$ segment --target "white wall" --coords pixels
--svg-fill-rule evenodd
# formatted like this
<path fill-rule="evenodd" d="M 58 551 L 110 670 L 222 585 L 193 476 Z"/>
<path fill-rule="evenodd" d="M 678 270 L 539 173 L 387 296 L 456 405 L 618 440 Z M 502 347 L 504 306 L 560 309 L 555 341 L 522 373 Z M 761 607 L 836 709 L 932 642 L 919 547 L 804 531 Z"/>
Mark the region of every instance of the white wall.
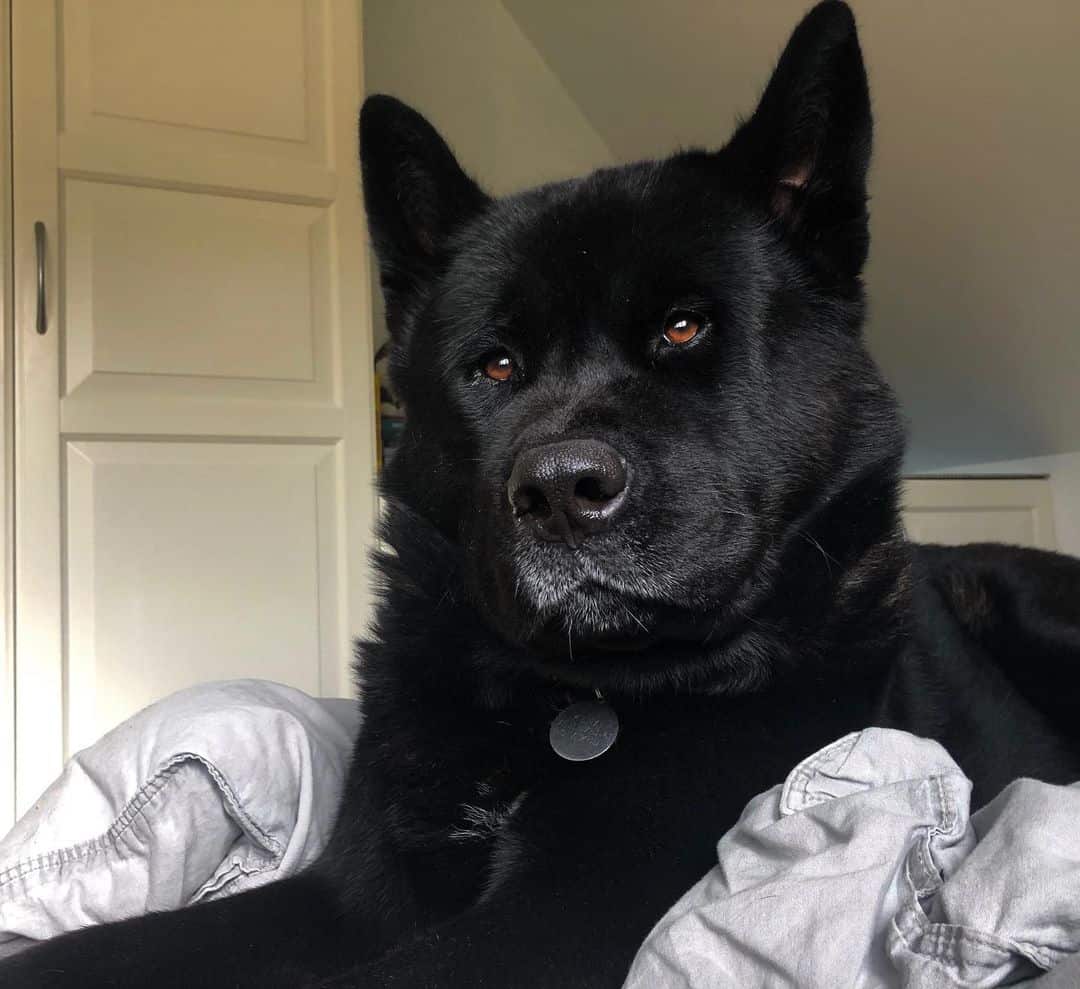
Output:
<path fill-rule="evenodd" d="M 13 346 L 13 317 L 9 280 L 11 257 L 10 93 L 8 72 L 0 74 L 0 834 L 14 818 L 14 690 L 13 611 L 12 467 L 13 441 L 13 397 L 11 393 Z M 9 49 L 7 9 L 0 3 L 0 50 L 6 53 Z"/>
<path fill-rule="evenodd" d="M 1049 474 L 1051 481 L 1051 487 L 1054 504 L 1054 523 L 1058 549 L 1063 552 L 1080 557 L 1080 450 L 1072 453 L 950 467 L 948 474 Z"/>
<path fill-rule="evenodd" d="M 610 150 L 499 0 L 364 0 L 365 91 L 391 93 L 417 108 L 437 126 L 465 167 L 490 193 L 499 194 L 593 170 L 614 160 Z M 385 337 L 381 312 L 376 313 L 376 343 Z"/>
<path fill-rule="evenodd" d="M 466 167 L 488 190 L 497 194 L 584 172 L 613 161 L 611 151 L 499 0 L 364 0 L 365 90 L 390 93 L 415 106 L 437 126 Z"/>

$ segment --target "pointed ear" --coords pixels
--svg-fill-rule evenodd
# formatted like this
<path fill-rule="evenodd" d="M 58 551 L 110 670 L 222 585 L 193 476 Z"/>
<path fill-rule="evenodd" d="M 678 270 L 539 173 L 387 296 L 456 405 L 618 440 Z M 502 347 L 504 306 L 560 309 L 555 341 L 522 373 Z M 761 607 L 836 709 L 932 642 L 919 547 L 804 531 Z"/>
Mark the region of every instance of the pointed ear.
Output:
<path fill-rule="evenodd" d="M 753 197 L 775 217 L 824 274 L 841 279 L 857 277 L 865 260 L 868 246 L 866 179 L 872 140 L 872 121 L 867 80 L 851 8 L 838 0 L 827 0 L 813 8 L 793 32 L 753 116 L 740 127 L 727 148 Z"/>
<path fill-rule="evenodd" d="M 367 98 L 360 113 L 360 153 L 365 203 L 370 233 L 378 260 L 389 325 L 393 333 L 401 308 L 412 294 L 434 272 L 449 237 L 488 203 L 488 198 L 463 171 L 444 140 L 424 117 L 397 99 L 383 94 Z"/>

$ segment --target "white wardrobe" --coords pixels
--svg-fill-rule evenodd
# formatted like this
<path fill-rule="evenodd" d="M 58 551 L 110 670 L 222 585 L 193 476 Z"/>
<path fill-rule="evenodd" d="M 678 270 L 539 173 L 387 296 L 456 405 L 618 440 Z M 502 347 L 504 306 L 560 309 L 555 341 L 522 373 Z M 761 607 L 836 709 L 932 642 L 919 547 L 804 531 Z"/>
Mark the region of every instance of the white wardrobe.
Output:
<path fill-rule="evenodd" d="M 0 6 L 2 135 L 3 341 L 0 384 L 3 448 L 2 659 L 0 669 L 0 831 L 56 776 L 64 758 L 133 711 L 167 692 L 201 680 L 249 676 L 272 678 L 324 696 L 349 693 L 349 642 L 366 621 L 365 552 L 373 519 L 374 427 L 369 283 L 356 150 L 356 120 L 362 94 L 358 0 L 5 0 Z"/>

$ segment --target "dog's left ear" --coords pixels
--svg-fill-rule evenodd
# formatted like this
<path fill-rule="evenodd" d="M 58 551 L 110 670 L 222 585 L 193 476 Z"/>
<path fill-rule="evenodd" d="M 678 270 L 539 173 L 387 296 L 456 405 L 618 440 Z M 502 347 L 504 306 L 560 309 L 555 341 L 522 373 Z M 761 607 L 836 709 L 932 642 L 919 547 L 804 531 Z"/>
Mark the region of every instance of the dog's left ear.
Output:
<path fill-rule="evenodd" d="M 438 270 L 451 235 L 488 204 L 489 199 L 463 170 L 444 140 L 423 116 L 399 100 L 386 95 L 373 95 L 366 100 L 360 114 L 360 152 L 364 196 L 370 232 L 378 259 L 389 327 L 393 334 L 402 309 L 413 294 Z"/>
<path fill-rule="evenodd" d="M 838 0 L 827 0 L 812 9 L 794 31 L 752 117 L 740 126 L 725 151 L 754 200 L 771 214 L 825 276 L 842 280 L 857 277 L 865 261 L 868 247 L 866 180 L 872 141 L 872 121 L 867 80 L 851 8 Z"/>

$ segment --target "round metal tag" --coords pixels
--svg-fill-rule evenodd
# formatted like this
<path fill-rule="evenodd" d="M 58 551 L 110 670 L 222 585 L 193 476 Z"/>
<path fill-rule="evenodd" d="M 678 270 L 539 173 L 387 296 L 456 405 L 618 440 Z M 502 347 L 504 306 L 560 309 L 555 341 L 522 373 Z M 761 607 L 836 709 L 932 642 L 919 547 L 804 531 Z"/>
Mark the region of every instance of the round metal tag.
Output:
<path fill-rule="evenodd" d="M 570 705 L 559 713 L 551 723 L 549 737 L 551 746 L 558 755 L 567 760 L 576 762 L 589 760 L 599 757 L 609 750 L 616 740 L 619 730 L 619 721 L 615 712 L 608 704 L 597 701 L 581 701 Z"/>

